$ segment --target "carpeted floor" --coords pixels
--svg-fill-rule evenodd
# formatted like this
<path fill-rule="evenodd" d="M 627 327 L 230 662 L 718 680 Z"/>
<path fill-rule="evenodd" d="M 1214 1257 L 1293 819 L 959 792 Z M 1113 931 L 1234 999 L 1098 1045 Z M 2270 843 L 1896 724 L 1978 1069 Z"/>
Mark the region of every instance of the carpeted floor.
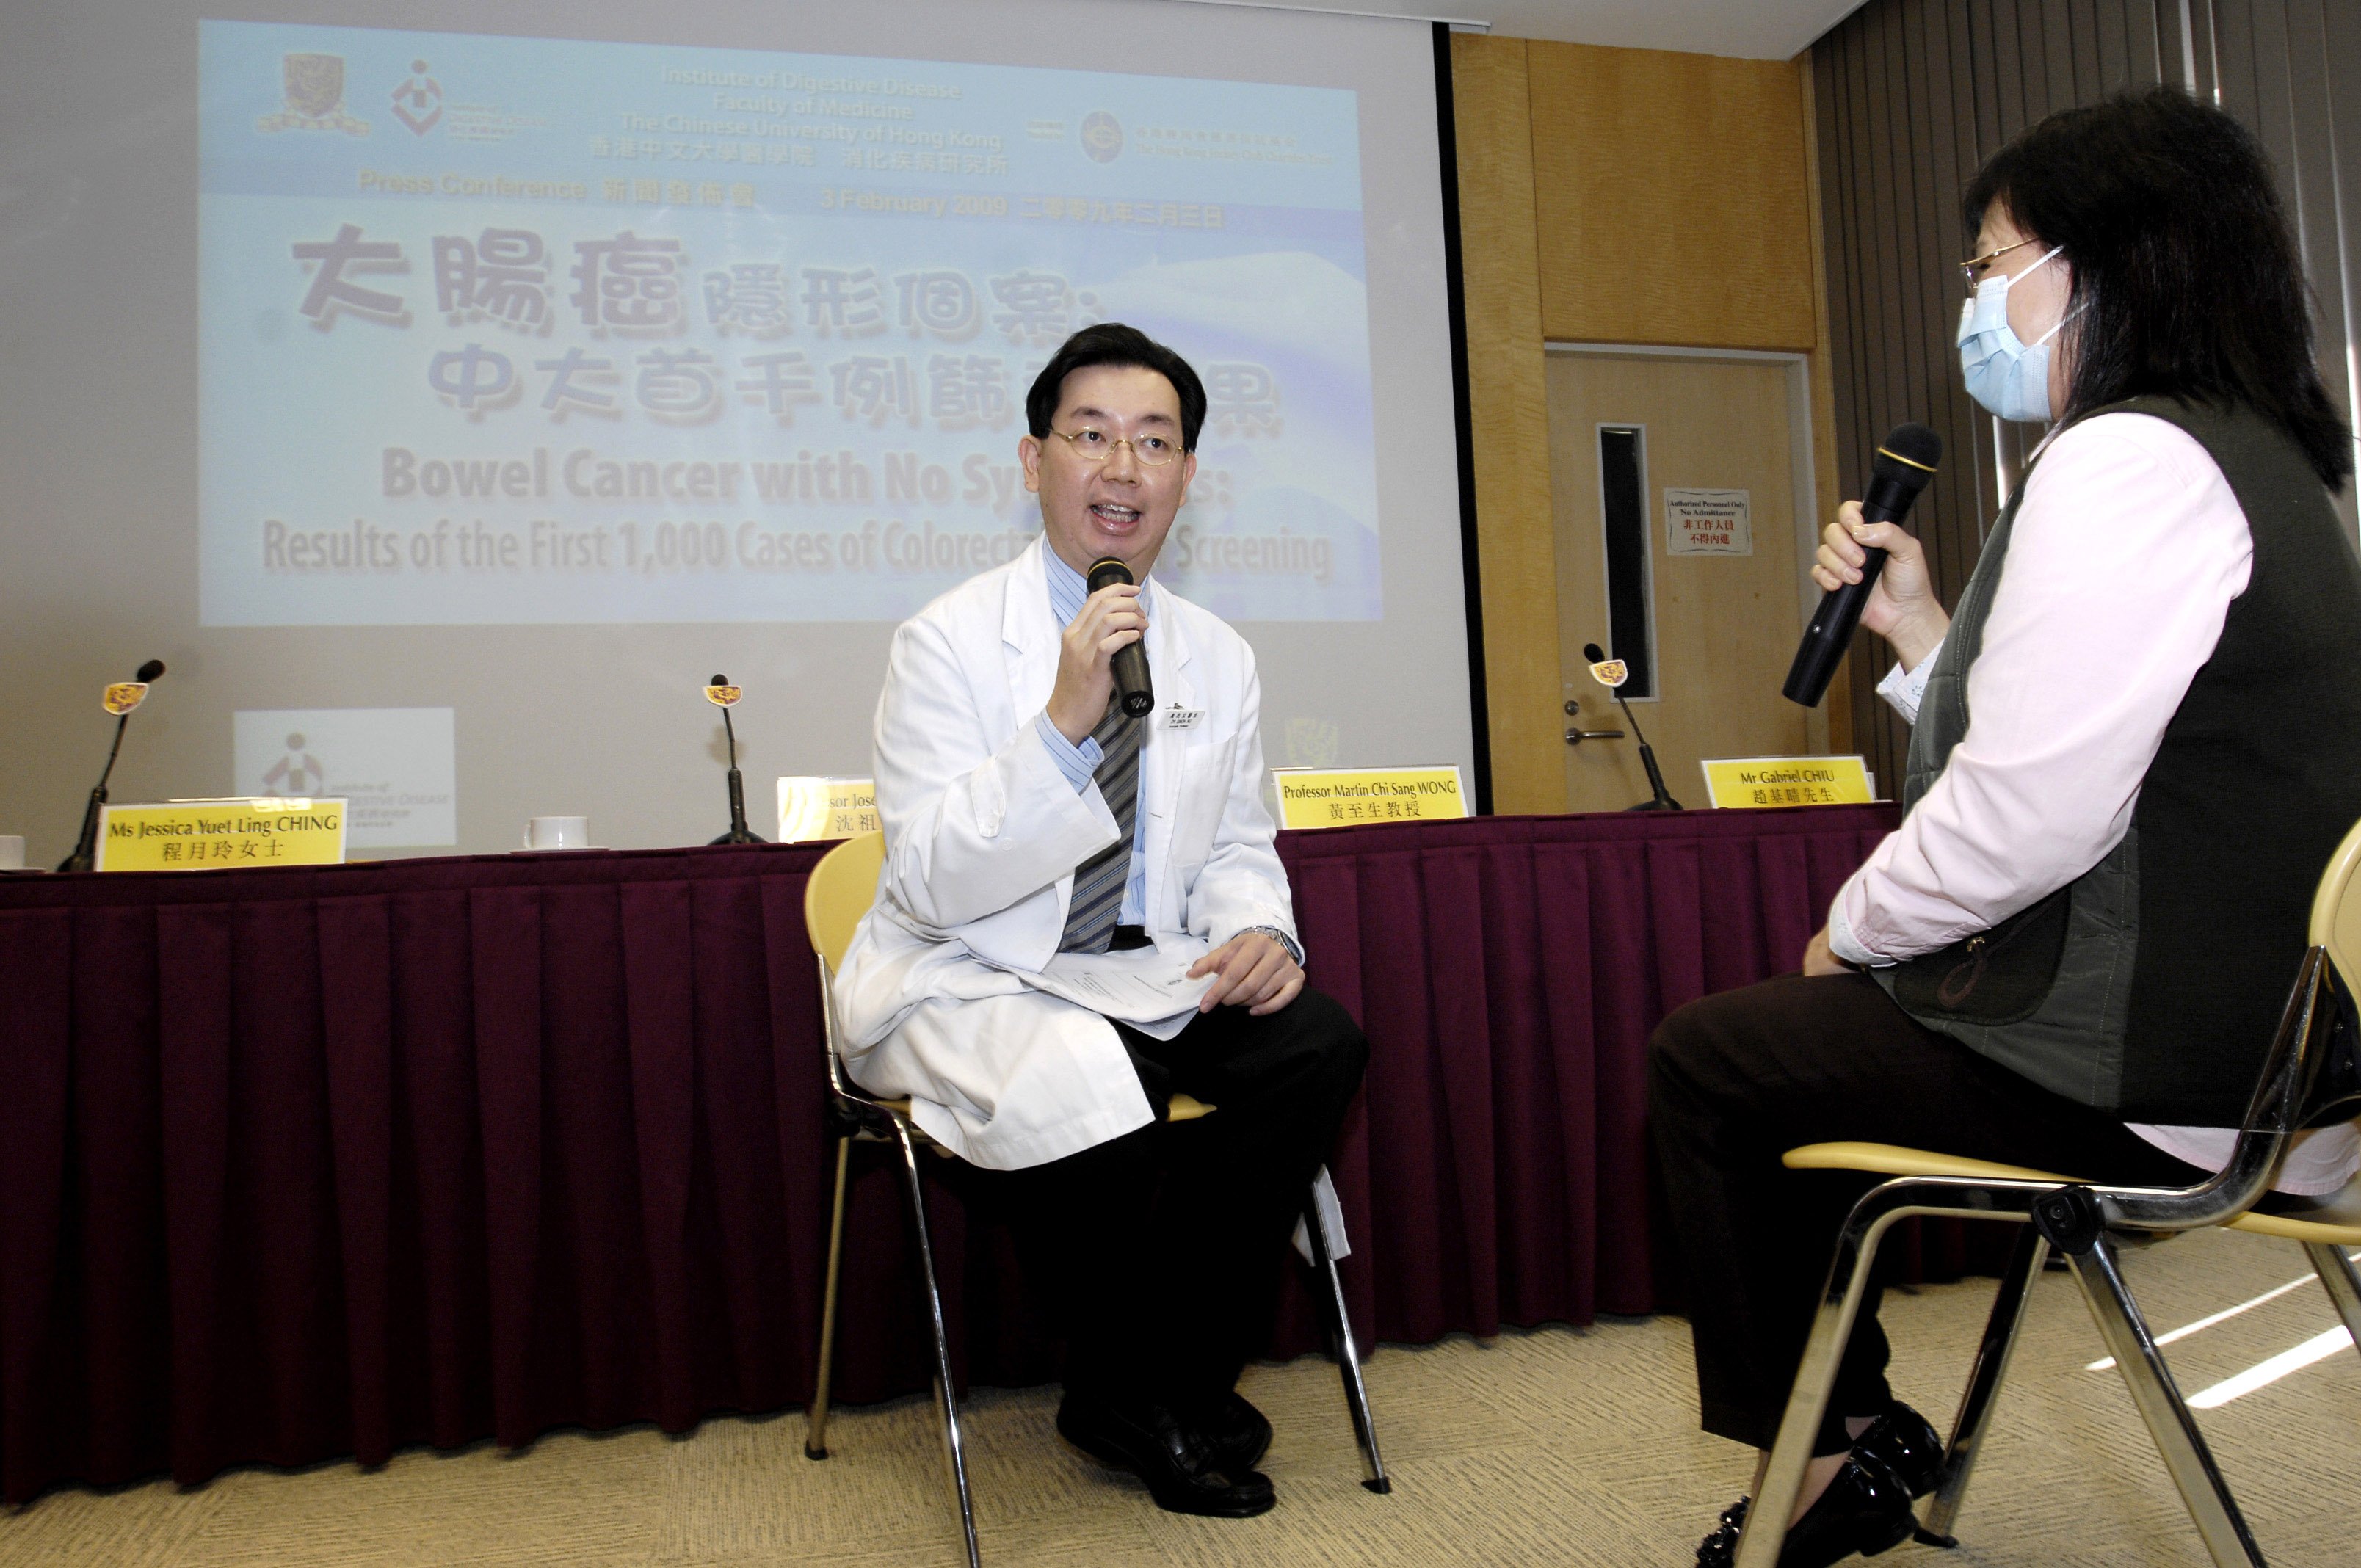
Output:
<path fill-rule="evenodd" d="M 1054 1437 L 1055 1390 L 978 1391 L 967 1409 L 985 1562 L 1069 1568 L 1209 1568 L 1227 1564 L 1665 1564 L 1686 1568 L 1697 1539 L 1751 1475 L 1750 1455 L 1695 1431 L 1685 1323 L 1663 1317 L 1380 1350 L 1367 1370 L 1395 1494 L 1366 1493 L 1333 1368 L 1317 1356 L 1250 1370 L 1245 1387 L 1279 1429 L 1267 1466 L 1282 1496 L 1276 1512 L 1242 1523 L 1163 1515 L 1135 1482 L 1103 1472 Z M 299 1473 L 243 1470 L 186 1493 L 160 1482 L 104 1494 L 61 1490 L 0 1519 L 0 1564 L 94 1568 L 362 1568 L 543 1564 L 598 1568 L 715 1564 L 955 1564 L 959 1552 L 931 1404 L 922 1399 L 841 1412 L 825 1464 L 801 1457 L 802 1415 L 712 1421 L 680 1440 L 642 1427 L 603 1436 L 555 1433 L 520 1453 L 409 1452 L 374 1474 L 335 1464 Z M 2042 1280 L 1953 1553 L 1907 1545 L 1882 1560 L 1896 1568 L 2138 1568 L 2206 1561 L 2114 1371 L 2087 1369 L 2103 1353 L 2073 1282 L 2056 1274 Z M 2345 1349 L 2199 1417 L 2270 1561 L 2287 1568 L 2350 1563 L 2359 1555 L 2347 1501 L 2361 1475 L 2361 1358 Z M 2133 1255 L 2126 1268 L 2159 1334 L 2303 1278 L 2295 1288 L 2173 1343 L 2167 1353 L 2190 1396 L 2336 1326 L 2293 1245 L 2213 1231 Z M 1987 1280 L 1889 1299 L 1902 1394 L 1946 1426 L 1991 1287 Z"/>

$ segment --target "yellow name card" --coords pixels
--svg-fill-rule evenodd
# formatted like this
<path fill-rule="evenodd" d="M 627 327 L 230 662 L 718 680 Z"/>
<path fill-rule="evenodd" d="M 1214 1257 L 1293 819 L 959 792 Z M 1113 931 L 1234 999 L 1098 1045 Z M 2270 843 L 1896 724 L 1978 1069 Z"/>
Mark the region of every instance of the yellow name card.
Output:
<path fill-rule="evenodd" d="M 778 842 L 792 842 L 844 839 L 880 828 L 872 778 L 804 776 L 781 776 L 778 780 Z"/>
<path fill-rule="evenodd" d="M 343 863 L 346 850 L 346 800 L 254 797 L 103 807 L 94 866 L 100 872 L 167 871 Z"/>
<path fill-rule="evenodd" d="M 1393 821 L 1422 821 L 1466 817 L 1471 814 L 1456 765 L 1368 770 L 1326 769 L 1271 769 L 1280 828 L 1314 828 Z"/>
<path fill-rule="evenodd" d="M 1862 756 L 1767 757 L 1702 761 L 1711 807 L 1775 807 L 1806 805 L 1872 803 L 1873 795 Z"/>

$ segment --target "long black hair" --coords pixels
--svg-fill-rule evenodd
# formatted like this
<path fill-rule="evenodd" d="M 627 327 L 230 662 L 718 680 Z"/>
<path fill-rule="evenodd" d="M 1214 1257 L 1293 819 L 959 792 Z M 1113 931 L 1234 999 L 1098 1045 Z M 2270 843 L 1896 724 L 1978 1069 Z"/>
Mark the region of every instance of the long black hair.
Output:
<path fill-rule="evenodd" d="M 2331 403 L 2315 365 L 2309 291 L 2268 157 L 2254 136 L 2227 114 L 2164 85 L 2050 115 L 2022 133 L 1986 163 L 1965 192 L 1961 214 L 1971 243 L 1994 201 L 2023 234 L 2061 249 L 2073 277 L 2067 337 L 2074 368 L 2064 419 L 2129 397 L 2161 394 L 2221 405 L 2243 402 L 2281 427 L 2301 446 L 2326 486 L 2337 488 L 2356 469 L 2350 432 Z"/>

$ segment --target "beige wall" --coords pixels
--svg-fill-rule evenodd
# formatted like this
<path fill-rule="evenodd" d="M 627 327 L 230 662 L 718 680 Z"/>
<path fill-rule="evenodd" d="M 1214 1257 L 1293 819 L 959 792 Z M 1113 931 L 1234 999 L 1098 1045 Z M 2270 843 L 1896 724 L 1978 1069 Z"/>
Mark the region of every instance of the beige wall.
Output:
<path fill-rule="evenodd" d="M 1811 356 L 1816 469 L 1825 514 L 1836 497 L 1808 58 L 1781 63 L 1456 34 L 1452 42 L 1493 800 L 1500 814 L 1563 810 L 1564 740 L 1543 352 L 1550 340 L 1800 351 Z M 1850 746 L 1848 714 L 1831 711 L 1833 746 Z"/>

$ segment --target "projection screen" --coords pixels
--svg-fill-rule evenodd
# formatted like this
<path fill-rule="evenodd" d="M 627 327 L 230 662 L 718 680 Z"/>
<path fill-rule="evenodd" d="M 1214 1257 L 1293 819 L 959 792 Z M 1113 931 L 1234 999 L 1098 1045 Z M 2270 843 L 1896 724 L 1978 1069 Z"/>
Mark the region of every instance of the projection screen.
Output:
<path fill-rule="evenodd" d="M 109 738 L 98 690 L 153 654 L 170 667 L 130 727 L 115 800 L 261 793 L 347 795 L 355 857 L 511 849 L 528 815 L 587 814 L 593 841 L 625 848 L 700 842 L 726 827 L 720 724 L 700 689 L 716 671 L 745 688 L 735 715 L 757 832 L 778 774 L 863 774 L 887 634 L 898 620 L 1038 533 L 1016 458 L 1026 387 L 1064 334 L 1094 320 L 1129 321 L 1191 358 L 1212 397 L 1197 479 L 1156 572 L 1240 628 L 1259 653 L 1266 752 L 1273 764 L 1472 762 L 1432 38 L 1424 24 L 1154 0 L 1011 0 L 1005 4 L 330 4 L 194 7 L 170 0 L 22 0 L 0 22 L 0 832 L 25 832 L 35 862 L 64 854 Z"/>

